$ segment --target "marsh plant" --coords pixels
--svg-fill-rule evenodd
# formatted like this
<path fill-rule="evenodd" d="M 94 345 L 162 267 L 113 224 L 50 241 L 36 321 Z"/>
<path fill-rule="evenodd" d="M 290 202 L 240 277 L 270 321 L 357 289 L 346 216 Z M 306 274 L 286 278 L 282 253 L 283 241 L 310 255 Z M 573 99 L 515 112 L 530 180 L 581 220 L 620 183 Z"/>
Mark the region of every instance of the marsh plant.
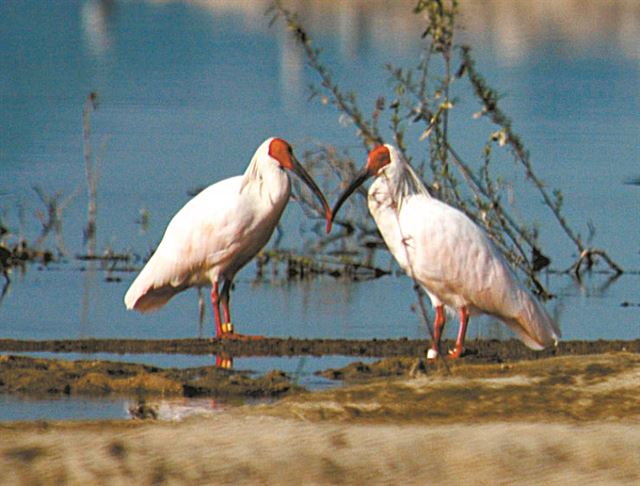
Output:
<path fill-rule="evenodd" d="M 275 0 L 271 6 L 272 23 L 282 22 L 305 54 L 305 62 L 317 79 L 310 87 L 311 98 L 336 108 L 342 122 L 355 128 L 355 135 L 364 149 L 369 150 L 376 145 L 389 142 L 397 146 L 402 156 L 416 168 L 432 195 L 463 211 L 483 228 L 512 265 L 525 275 L 530 286 L 543 297 L 550 296 L 540 277 L 540 272 L 551 264 L 551 258 L 539 242 L 537 225 L 522 218 L 512 203 L 512 185 L 495 171 L 496 160 L 511 158 L 523 177 L 539 195 L 550 215 L 545 221 L 554 221 L 574 248 L 577 259 L 564 270 L 580 276 L 581 270 L 590 269 L 600 258 L 615 275 L 623 271 L 602 249 L 590 248 L 563 213 L 563 196 L 560 189 L 551 189 L 538 175 L 529 152 L 501 106 L 499 93 L 489 86 L 477 67 L 471 47 L 456 43 L 458 8 L 456 0 L 417 0 L 413 11 L 424 20 L 424 29 L 420 40 L 421 52 L 413 67 L 386 65 L 390 82 L 389 92 L 379 96 L 368 112 L 363 109 L 356 92 L 343 90 L 322 58 L 322 50 L 316 45 L 297 14 L 287 9 L 280 0 Z M 365 198 L 353 198 L 354 204 L 334 222 L 341 229 L 312 243 L 315 252 L 322 246 L 328 253 L 339 252 L 371 264 L 373 256 L 384 244 L 365 208 Z M 341 190 L 339 181 L 349 181 L 363 161 L 353 160 L 346 152 L 330 146 L 322 146 L 305 154 L 306 165 L 315 178 Z M 487 132 L 478 164 L 473 164 L 461 156 L 458 149 L 461 134 L 452 132 L 451 121 L 453 116 L 468 117 L 460 99 L 469 91 L 479 108 L 472 118 L 486 122 Z M 308 214 L 319 219 L 323 216 L 311 198 L 301 197 Z M 327 190 L 328 196 L 335 194 Z"/>
<path fill-rule="evenodd" d="M 16 230 L 8 224 L 5 225 L 0 216 L 0 272 L 4 280 L 3 288 L 0 292 L 0 301 L 9 287 L 11 270 L 15 267 L 20 267 L 24 272 L 27 262 L 40 262 L 45 264 L 67 255 L 63 232 L 64 212 L 80 193 L 80 187 L 67 196 L 61 190 L 51 193 L 37 184 L 33 189 L 42 207 L 35 210 L 34 214 L 40 225 L 39 235 L 33 241 L 23 234 L 22 229 Z M 98 98 L 96 92 L 90 92 L 86 97 L 82 112 L 82 131 L 84 167 L 87 186 L 87 222 L 83 230 L 83 243 L 87 248 L 85 253 L 75 256 L 80 260 L 101 260 L 103 269 L 109 273 L 107 279 L 114 279 L 110 275 L 118 263 L 130 261 L 131 256 L 127 253 L 119 253 L 108 247 L 98 255 L 97 250 L 97 217 L 98 213 L 97 194 L 100 167 L 109 137 L 103 137 L 97 155 L 93 154 L 92 143 L 91 115 L 98 107 Z M 19 207 L 20 226 L 25 226 L 25 208 Z M 55 238 L 55 249 L 51 248 L 50 238 Z"/>

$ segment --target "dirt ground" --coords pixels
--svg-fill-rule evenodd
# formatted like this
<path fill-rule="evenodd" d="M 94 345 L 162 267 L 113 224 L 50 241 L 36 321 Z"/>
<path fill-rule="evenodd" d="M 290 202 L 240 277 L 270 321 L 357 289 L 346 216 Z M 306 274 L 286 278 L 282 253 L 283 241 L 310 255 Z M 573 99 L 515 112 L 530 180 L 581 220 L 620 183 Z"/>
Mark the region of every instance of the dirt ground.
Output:
<path fill-rule="evenodd" d="M 122 354 L 149 353 L 188 354 L 194 355 L 225 354 L 233 357 L 252 356 L 310 356 L 334 355 L 370 357 L 423 356 L 429 344 L 429 340 L 411 339 L 372 339 L 368 340 L 272 338 L 267 337 L 259 340 L 174 339 L 167 340 L 114 339 L 46 340 L 41 341 L 0 339 L 0 352 L 27 352 L 31 351 L 96 353 L 101 352 Z M 613 351 L 626 351 L 640 353 L 640 340 L 561 341 L 557 347 L 541 351 L 533 351 L 527 348 L 518 340 L 478 340 L 468 339 L 466 343 L 466 352 L 465 361 L 490 362 L 502 362 L 510 360 L 537 359 L 553 356 L 595 354 Z M 453 346 L 452 341 L 443 340 L 443 349 Z"/>
<path fill-rule="evenodd" d="M 640 355 L 635 341 L 623 343 L 602 342 L 600 352 L 580 353 L 588 348 L 573 342 L 535 359 L 483 358 L 471 344 L 469 358 L 453 363 L 426 364 L 422 359 L 407 356 L 389 357 L 371 364 L 355 363 L 339 370 L 324 370 L 325 377 L 344 379 L 344 386 L 312 393 L 296 386 L 281 371 L 254 378 L 240 372 L 209 367 L 185 370 L 185 374 L 139 365 L 118 366 L 102 361 L 69 362 L 4 355 L 0 360 L 0 389 L 5 393 L 41 393 L 98 394 L 144 394 L 146 407 L 151 412 L 170 396 L 211 396 L 236 390 L 238 395 L 282 397 L 268 403 L 233 407 L 205 416 L 194 416 L 182 421 L 137 420 L 121 421 L 0 423 L 0 484 L 303 484 L 444 484 L 640 484 Z M 57 383 L 47 392 L 36 382 Z"/>
<path fill-rule="evenodd" d="M 550 423 L 541 421 L 460 423 L 449 425 L 380 423 L 308 422 L 293 418 L 288 419 L 232 413 L 174 423 L 135 424 L 107 423 L 47 425 L 37 424 L 2 432 L 0 448 L 0 481 L 4 484 L 132 484 L 141 485 L 164 484 L 452 484 L 563 484 L 637 485 L 640 478 L 640 429 L 637 424 L 603 422 L 582 424 Z"/>

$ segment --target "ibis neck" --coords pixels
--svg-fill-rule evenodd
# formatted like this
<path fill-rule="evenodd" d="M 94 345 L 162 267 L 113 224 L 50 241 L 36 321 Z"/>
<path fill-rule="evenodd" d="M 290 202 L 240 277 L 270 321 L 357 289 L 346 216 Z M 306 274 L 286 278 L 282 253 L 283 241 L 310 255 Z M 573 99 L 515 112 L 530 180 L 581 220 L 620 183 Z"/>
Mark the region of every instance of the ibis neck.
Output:
<path fill-rule="evenodd" d="M 241 187 L 241 192 L 248 191 L 263 200 L 268 201 L 275 206 L 280 206 L 287 202 L 290 195 L 291 187 L 289 177 L 284 169 L 279 167 L 272 163 L 262 161 L 258 158 L 254 158 L 245 172 Z"/>
<path fill-rule="evenodd" d="M 369 194 L 370 204 L 400 209 L 404 201 L 408 198 L 417 195 L 431 197 L 420 178 L 409 164 L 397 160 L 395 163 L 391 164 L 380 174 L 376 178 L 370 189 Z"/>

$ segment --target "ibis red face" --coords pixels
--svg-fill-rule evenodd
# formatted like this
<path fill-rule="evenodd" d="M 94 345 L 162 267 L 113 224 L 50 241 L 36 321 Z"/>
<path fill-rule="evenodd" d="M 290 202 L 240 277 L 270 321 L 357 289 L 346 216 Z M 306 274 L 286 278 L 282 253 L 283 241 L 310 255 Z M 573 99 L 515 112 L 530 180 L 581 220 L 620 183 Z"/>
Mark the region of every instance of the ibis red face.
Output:
<path fill-rule="evenodd" d="M 317 185 L 301 164 L 297 160 L 290 145 L 285 140 L 278 138 L 274 138 L 271 142 L 269 148 L 269 155 L 279 163 L 284 168 L 293 172 L 305 183 L 318 198 L 325 211 L 326 222 L 326 232 L 329 233 L 331 229 L 331 211 L 327 201 L 323 194 Z"/>
<path fill-rule="evenodd" d="M 369 178 L 378 175 L 382 169 L 390 163 L 391 159 L 389 150 L 384 144 L 376 147 L 369 153 L 367 162 L 363 169 L 359 172 L 356 175 L 334 205 L 331 214 L 331 221 L 332 223 L 339 209 L 352 193 Z"/>
<path fill-rule="evenodd" d="M 365 168 L 372 176 L 377 176 L 383 168 L 387 166 L 391 161 L 391 156 L 388 148 L 384 145 L 380 145 L 376 147 L 369 153 L 367 162 Z"/>

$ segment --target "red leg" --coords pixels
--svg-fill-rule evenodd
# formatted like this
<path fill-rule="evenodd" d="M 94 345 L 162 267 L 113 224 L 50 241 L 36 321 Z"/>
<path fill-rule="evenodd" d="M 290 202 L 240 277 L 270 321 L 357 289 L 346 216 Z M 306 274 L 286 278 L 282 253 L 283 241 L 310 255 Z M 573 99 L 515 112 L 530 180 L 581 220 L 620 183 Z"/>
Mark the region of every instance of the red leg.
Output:
<path fill-rule="evenodd" d="M 230 291 L 232 284 L 232 280 L 228 279 L 225 279 L 220 295 L 220 301 L 222 308 L 224 319 L 221 325 L 222 333 L 220 337 L 226 339 L 239 339 L 243 340 L 262 339 L 264 338 L 261 336 L 244 335 L 236 333 L 230 320 Z"/>
<path fill-rule="evenodd" d="M 439 355 L 440 342 L 442 334 L 446 321 L 446 316 L 443 305 L 438 305 L 435 309 L 436 314 L 434 321 L 434 330 L 432 349 L 428 352 L 427 357 L 429 359 L 434 359 Z"/>
<path fill-rule="evenodd" d="M 453 350 L 449 352 L 450 358 L 454 359 L 460 357 L 464 349 L 464 342 L 466 334 L 469 318 L 469 313 L 465 305 L 460 310 L 460 325 L 458 335 L 455 346 Z"/>
<path fill-rule="evenodd" d="M 212 287 L 211 296 L 211 301 L 215 319 L 215 324 L 216 338 L 220 338 L 222 335 L 222 324 L 220 315 L 219 302 L 218 287 L 218 283 L 219 282 L 215 281 Z"/>
<path fill-rule="evenodd" d="M 224 318 L 224 323 L 227 324 L 227 329 L 225 329 L 225 333 L 233 333 L 233 328 L 231 324 L 229 307 L 231 280 L 225 280 L 223 286 L 221 293 L 221 301 Z"/>

